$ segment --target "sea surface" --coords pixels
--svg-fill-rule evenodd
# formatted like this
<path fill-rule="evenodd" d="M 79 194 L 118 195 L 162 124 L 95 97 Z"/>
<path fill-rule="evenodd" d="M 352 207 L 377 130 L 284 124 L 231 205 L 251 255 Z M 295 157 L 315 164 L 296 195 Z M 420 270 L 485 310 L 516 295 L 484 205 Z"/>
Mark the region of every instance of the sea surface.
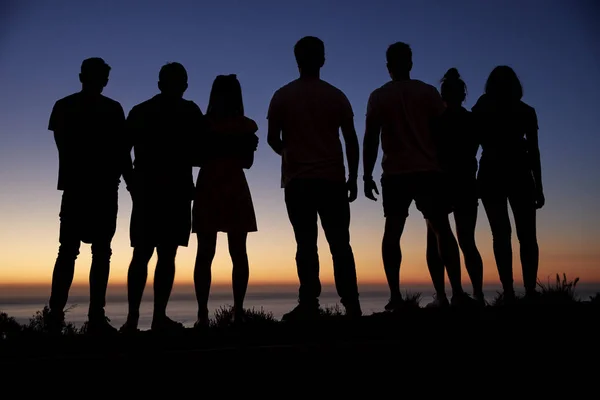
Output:
<path fill-rule="evenodd" d="M 15 318 L 19 323 L 26 324 L 33 315 L 47 304 L 49 288 L 41 286 L 35 288 L 8 286 L 0 286 L 0 310 Z M 251 286 L 248 290 L 244 308 L 269 312 L 277 319 L 297 305 L 297 286 Z M 182 323 L 187 327 L 192 327 L 196 319 L 197 307 L 192 286 L 175 286 L 167 310 L 169 317 Z M 118 328 L 126 321 L 127 312 L 126 287 L 109 287 L 107 295 L 106 313 L 113 325 Z M 361 292 L 360 300 L 365 315 L 383 311 L 388 299 L 389 293 L 386 285 L 368 285 L 360 288 Z M 79 328 L 87 319 L 87 310 L 89 299 L 86 286 L 72 288 L 67 308 L 70 308 L 66 315 L 67 320 Z M 230 288 L 226 286 L 217 286 L 212 288 L 209 303 L 211 317 L 218 308 L 232 306 L 233 300 Z M 152 287 L 150 283 L 146 289 L 140 312 L 140 329 L 145 330 L 150 328 L 152 313 Z M 420 303 L 422 307 L 433 300 L 433 291 L 430 285 L 405 285 L 402 293 L 416 294 L 421 293 Z M 322 308 L 340 306 L 338 297 L 333 286 L 324 286 L 320 299 Z M 578 286 L 576 293 L 579 299 L 584 301 L 600 291 L 600 284 Z M 491 301 L 495 298 L 500 290 L 498 286 L 488 286 L 485 292 L 486 300 Z"/>

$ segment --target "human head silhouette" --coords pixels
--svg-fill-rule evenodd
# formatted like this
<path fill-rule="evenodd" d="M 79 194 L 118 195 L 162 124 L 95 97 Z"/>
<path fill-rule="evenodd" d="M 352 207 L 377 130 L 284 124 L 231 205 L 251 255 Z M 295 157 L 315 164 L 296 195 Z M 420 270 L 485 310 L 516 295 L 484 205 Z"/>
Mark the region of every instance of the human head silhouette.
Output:
<path fill-rule="evenodd" d="M 325 62 L 325 50 L 323 41 L 317 37 L 311 36 L 307 36 L 300 39 L 294 46 L 294 53 L 300 74 L 317 74 L 323 66 Z"/>
<path fill-rule="evenodd" d="M 466 98 L 466 84 L 461 78 L 457 68 L 450 68 L 445 74 L 441 81 L 441 95 L 446 104 L 453 106 L 460 106 Z"/>
<path fill-rule="evenodd" d="M 161 93 L 170 97 L 182 97 L 188 86 L 188 78 L 186 70 L 183 65 L 177 62 L 170 62 L 160 68 L 158 86 Z"/>
<path fill-rule="evenodd" d="M 388 47 L 386 52 L 387 68 L 392 79 L 404 79 L 408 78 L 413 65 L 412 60 L 412 51 L 409 45 L 403 42 L 396 42 Z"/>
<path fill-rule="evenodd" d="M 79 79 L 82 85 L 82 90 L 86 92 L 98 94 L 102 93 L 103 89 L 107 85 L 111 68 L 102 58 L 96 57 L 86 59 L 82 62 L 79 77 Z"/>
<path fill-rule="evenodd" d="M 244 116 L 244 110 L 241 86 L 235 74 L 231 74 L 229 75 L 218 75 L 213 82 L 206 114 L 218 118 Z"/>
<path fill-rule="evenodd" d="M 485 85 L 485 94 L 496 101 L 505 102 L 512 102 L 521 101 L 523 94 L 523 89 L 520 81 L 516 73 L 510 66 L 496 66 L 490 74 Z"/>

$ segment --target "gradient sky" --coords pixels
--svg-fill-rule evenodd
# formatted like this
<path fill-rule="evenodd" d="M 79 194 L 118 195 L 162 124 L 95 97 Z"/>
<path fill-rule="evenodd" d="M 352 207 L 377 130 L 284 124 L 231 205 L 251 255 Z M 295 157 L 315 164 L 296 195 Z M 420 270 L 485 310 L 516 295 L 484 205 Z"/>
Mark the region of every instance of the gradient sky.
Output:
<path fill-rule="evenodd" d="M 600 86 L 599 5 L 593 1 L 326 1 L 81 1 L 0 1 L 0 283 L 49 283 L 58 246 L 60 192 L 56 190 L 58 159 L 53 137 L 46 127 L 54 101 L 79 89 L 78 72 L 83 58 L 101 56 L 113 67 L 105 94 L 121 102 L 126 114 L 134 105 L 156 94 L 159 68 L 168 61 L 180 61 L 189 71 L 189 88 L 185 95 L 205 110 L 212 81 L 217 74 L 236 73 L 242 83 L 246 113 L 258 123 L 261 140 L 254 167 L 247 174 L 257 214 L 259 232 L 250 234 L 248 242 L 252 283 L 296 282 L 294 237 L 286 214 L 280 182 L 280 160 L 266 144 L 266 112 L 273 91 L 298 76 L 292 47 L 301 36 L 316 35 L 325 41 L 327 61 L 321 77 L 343 90 L 354 108 L 357 132 L 362 143 L 365 107 L 370 92 L 388 80 L 384 50 L 395 40 L 411 44 L 414 55 L 413 77 L 435 85 L 449 67 L 457 67 L 468 85 L 467 109 L 471 107 L 483 90 L 486 77 L 496 64 L 512 65 L 524 83 L 524 101 L 537 108 L 542 163 L 547 205 L 539 212 L 540 278 L 564 272 L 585 282 L 600 281 L 600 217 L 597 208 L 600 203 L 599 143 L 600 109 L 597 91 Z M 380 250 L 383 222 L 381 202 L 371 202 L 361 195 L 352 205 L 351 233 L 360 283 L 384 281 Z M 425 262 L 425 223 L 413 205 L 402 242 L 404 255 L 402 280 L 429 282 Z M 113 244 L 112 283 L 124 282 L 131 253 L 128 230 L 131 202 L 127 192 L 121 187 L 118 228 Z M 481 207 L 476 237 L 484 259 L 486 283 L 498 283 L 487 219 Z M 225 238 L 221 233 L 213 270 L 215 283 L 229 283 L 231 268 Z M 180 249 L 177 261 L 177 282 L 191 281 L 196 242 L 192 236 L 189 247 Z M 86 282 L 89 271 L 90 247 L 84 244 L 76 270 L 76 282 Z M 333 278 L 329 251 L 322 234 L 319 240 L 323 282 Z M 515 263 L 515 280 L 521 281 L 520 266 Z M 515 262 L 519 249 L 514 238 Z M 380 174 L 379 159 L 375 174 Z"/>

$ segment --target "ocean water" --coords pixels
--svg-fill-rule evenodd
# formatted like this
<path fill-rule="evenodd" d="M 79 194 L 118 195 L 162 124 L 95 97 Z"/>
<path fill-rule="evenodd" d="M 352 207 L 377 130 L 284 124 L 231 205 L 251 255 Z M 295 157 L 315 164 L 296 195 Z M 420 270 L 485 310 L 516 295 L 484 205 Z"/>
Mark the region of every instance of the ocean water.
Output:
<path fill-rule="evenodd" d="M 0 310 L 24 324 L 47 303 L 49 288 L 38 288 L 34 290 L 24 288 L 4 287 L 0 289 Z M 297 286 L 282 286 L 254 287 L 250 286 L 246 295 L 245 308 L 269 312 L 277 319 L 297 305 Z M 182 323 L 187 327 L 193 326 L 196 318 L 197 307 L 192 286 L 175 286 L 167 310 L 169 317 Z M 87 310 L 89 299 L 86 286 L 72 288 L 67 309 L 66 320 L 79 328 L 87 319 Z M 127 306 L 126 291 L 124 287 L 111 288 L 107 294 L 106 314 L 117 329 L 125 322 L 127 314 Z M 370 285 L 361 287 L 361 306 L 365 315 L 383 311 L 389 295 L 386 285 Z M 230 288 L 226 286 L 212 288 L 209 303 L 211 316 L 221 307 L 226 307 L 234 304 Z M 150 283 L 146 289 L 140 312 L 139 328 L 145 330 L 150 328 L 152 313 L 152 287 Z M 420 305 L 423 307 L 433 299 L 433 291 L 430 285 L 405 285 L 402 293 L 421 293 Z M 331 286 L 324 286 L 320 299 L 322 307 L 341 306 L 335 288 Z M 600 292 L 600 285 L 583 285 L 578 287 L 576 293 L 581 300 L 587 300 L 596 293 Z M 496 297 L 500 287 L 490 285 L 485 292 L 486 300 L 491 301 Z"/>

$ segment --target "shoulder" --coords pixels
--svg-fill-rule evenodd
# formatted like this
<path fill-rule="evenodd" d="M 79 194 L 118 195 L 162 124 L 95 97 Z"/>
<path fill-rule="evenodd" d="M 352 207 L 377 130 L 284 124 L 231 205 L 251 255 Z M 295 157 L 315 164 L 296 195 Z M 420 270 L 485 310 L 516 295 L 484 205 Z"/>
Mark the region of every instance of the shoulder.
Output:
<path fill-rule="evenodd" d="M 278 89 L 274 92 L 272 98 L 275 99 L 280 99 L 284 98 L 292 93 L 297 89 L 298 85 L 298 80 L 294 80 L 284 85 Z"/>
<path fill-rule="evenodd" d="M 411 82 L 416 89 L 435 96 L 439 96 L 440 95 L 438 90 L 435 86 L 420 80 L 412 80 Z"/>
<path fill-rule="evenodd" d="M 483 111 L 486 107 L 488 102 L 487 95 L 483 93 L 478 99 L 474 105 L 471 109 L 472 112 L 479 112 Z"/>
<path fill-rule="evenodd" d="M 102 95 L 101 97 L 103 104 L 103 106 L 107 108 L 107 109 L 111 109 L 117 111 L 122 111 L 123 109 L 122 105 L 117 101 L 108 97 Z"/>
<path fill-rule="evenodd" d="M 199 106 L 194 101 L 190 100 L 184 100 L 184 106 L 188 112 L 193 113 L 197 113 L 202 114 L 202 112 Z"/>
<path fill-rule="evenodd" d="M 80 96 L 79 92 L 77 92 L 59 99 L 55 102 L 54 107 L 56 109 L 63 109 L 71 106 L 75 104 L 80 101 Z"/>
<path fill-rule="evenodd" d="M 522 112 L 528 115 L 536 115 L 536 113 L 535 108 L 520 100 L 519 105 L 521 112 Z"/>

